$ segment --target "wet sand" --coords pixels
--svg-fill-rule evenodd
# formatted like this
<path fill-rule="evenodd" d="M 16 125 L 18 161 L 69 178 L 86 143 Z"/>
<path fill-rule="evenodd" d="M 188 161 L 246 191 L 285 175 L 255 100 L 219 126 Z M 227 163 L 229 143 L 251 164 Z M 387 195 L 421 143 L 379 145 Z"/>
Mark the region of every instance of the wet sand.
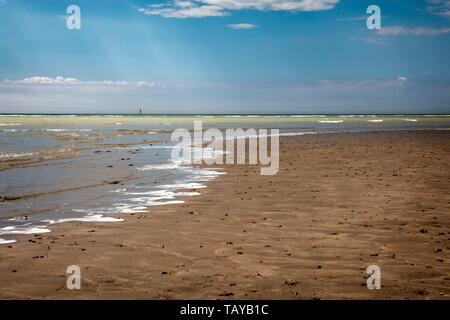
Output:
<path fill-rule="evenodd" d="M 420 131 L 322 134 L 308 136 L 282 137 L 280 141 L 280 172 L 274 176 L 261 176 L 258 166 L 223 166 L 228 173 L 209 183 L 208 189 L 198 189 L 202 196 L 185 198 L 187 203 L 151 208 L 149 213 L 119 215 L 126 220 L 120 223 L 65 223 L 52 226 L 52 233 L 17 237 L 21 242 L 0 246 L 0 298 L 7 299 L 319 299 L 450 299 L 450 294 L 450 131 Z M 82 290 L 66 289 L 66 268 L 70 265 L 80 265 Z M 381 268 L 382 290 L 368 290 L 366 268 L 373 263 Z"/>

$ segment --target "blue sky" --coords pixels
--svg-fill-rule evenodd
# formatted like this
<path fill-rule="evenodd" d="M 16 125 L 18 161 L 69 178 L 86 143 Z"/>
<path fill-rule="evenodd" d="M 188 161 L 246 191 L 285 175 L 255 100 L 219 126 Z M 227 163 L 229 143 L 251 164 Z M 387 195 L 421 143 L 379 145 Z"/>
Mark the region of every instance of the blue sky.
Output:
<path fill-rule="evenodd" d="M 231 0 L 167 1 L 163 0 L 77 1 L 54 0 L 48 1 L 0 0 L 0 112 L 65 112 L 135 113 L 138 107 L 150 113 L 450 113 L 450 0 L 393 0 L 387 1 L 341 0 Z M 81 30 L 69 30 L 66 26 L 66 8 L 73 3 L 81 7 Z M 381 30 L 369 30 L 366 26 L 366 8 L 373 3 L 381 8 Z"/>

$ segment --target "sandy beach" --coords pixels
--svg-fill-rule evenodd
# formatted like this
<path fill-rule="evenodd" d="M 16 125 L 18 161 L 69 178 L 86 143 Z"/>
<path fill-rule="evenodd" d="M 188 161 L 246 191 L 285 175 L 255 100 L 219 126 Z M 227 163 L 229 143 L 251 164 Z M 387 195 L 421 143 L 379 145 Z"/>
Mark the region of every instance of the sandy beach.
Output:
<path fill-rule="evenodd" d="M 230 165 L 222 166 L 227 173 L 208 183 L 208 188 L 196 190 L 201 196 L 185 198 L 185 204 L 152 207 L 150 212 L 119 215 L 126 221 L 113 223 L 83 223 L 73 222 L 51 225 L 52 233 L 16 236 L 20 242 L 0 245 L 0 299 L 431 299 L 450 299 L 450 169 L 450 131 L 446 130 L 418 131 L 339 133 L 280 138 L 280 172 L 273 176 L 261 176 L 259 167 Z M 68 290 L 66 286 L 66 267 L 80 265 L 82 290 Z M 381 290 L 368 290 L 366 267 L 375 264 L 381 268 Z"/>

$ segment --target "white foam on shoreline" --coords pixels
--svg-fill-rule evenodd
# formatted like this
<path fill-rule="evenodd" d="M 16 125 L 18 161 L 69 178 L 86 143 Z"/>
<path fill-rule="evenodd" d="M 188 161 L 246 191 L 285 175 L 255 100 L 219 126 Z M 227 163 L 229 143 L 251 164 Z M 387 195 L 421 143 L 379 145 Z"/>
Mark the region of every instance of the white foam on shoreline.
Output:
<path fill-rule="evenodd" d="M 19 235 L 36 234 L 47 233 L 51 232 L 47 225 L 32 225 L 31 222 L 23 225 L 11 226 L 0 228 L 0 235 Z M 41 221 L 38 223 L 54 224 L 66 222 L 120 222 L 125 220 L 117 218 L 110 217 L 106 217 L 100 214 L 94 215 L 89 215 L 89 214 L 83 217 L 73 218 L 47 219 Z M 13 239 L 7 240 L 0 238 L 0 244 L 12 243 L 18 241 Z M 9 219 L 15 221 L 19 218 L 15 218 L 13 219 Z"/>
<path fill-rule="evenodd" d="M 52 154 L 59 153 L 64 153 L 71 152 L 72 150 L 71 146 L 69 147 L 51 150 L 44 150 L 32 152 L 12 153 L 0 153 L 0 159 L 11 159 L 25 157 L 40 155 Z"/>
<path fill-rule="evenodd" d="M 371 122 L 376 123 L 384 122 L 384 120 L 367 120 L 367 122 Z"/>
<path fill-rule="evenodd" d="M 179 192 L 178 191 L 177 196 L 198 196 L 202 194 L 198 192 L 197 192 Z"/>
<path fill-rule="evenodd" d="M 187 196 L 197 196 L 201 193 L 194 191 L 185 192 L 181 190 L 190 189 L 200 189 L 208 187 L 201 182 L 211 181 L 220 175 L 226 174 L 226 172 L 214 171 L 219 169 L 214 169 L 197 168 L 186 166 L 192 162 L 170 162 L 170 163 L 151 165 L 147 165 L 136 169 L 141 170 L 178 170 L 184 173 L 185 177 L 179 180 L 169 184 L 155 186 L 150 189 L 146 188 L 130 189 L 116 189 L 115 192 L 122 194 L 124 198 L 121 203 L 115 203 L 109 208 L 101 208 L 82 210 L 77 212 L 83 212 L 91 215 L 95 213 L 105 215 L 111 214 L 130 213 L 143 213 L 148 212 L 148 207 L 175 204 L 181 204 L 185 202 L 176 198 Z"/>
<path fill-rule="evenodd" d="M 180 167 L 178 164 L 174 163 L 167 163 L 165 164 L 147 165 L 137 168 L 137 170 L 145 171 L 150 170 L 169 170 L 176 169 Z"/>
<path fill-rule="evenodd" d="M 129 192 L 125 195 L 137 196 L 141 197 L 132 198 L 131 201 L 140 203 L 144 206 L 154 206 L 172 204 L 180 204 L 185 202 L 181 200 L 172 200 L 182 196 L 197 196 L 201 194 L 198 192 L 180 192 L 172 191 L 178 189 L 179 188 L 170 188 L 166 188 L 162 190 L 156 190 L 140 192 Z"/>
<path fill-rule="evenodd" d="M 16 240 L 8 240 L 1 238 L 0 239 L 0 244 L 5 244 L 14 243 L 18 241 Z"/>
<path fill-rule="evenodd" d="M 185 203 L 185 201 L 179 200 L 173 200 L 171 201 L 159 201 L 153 202 L 147 201 L 145 205 L 150 206 L 159 206 L 164 205 L 177 204 L 181 204 Z"/>
<path fill-rule="evenodd" d="M 264 136 L 269 137 L 293 136 L 311 135 L 319 133 L 317 132 L 307 131 L 309 132 L 294 132 L 272 133 L 268 133 Z M 218 137 L 216 141 L 220 141 L 238 139 L 247 139 L 251 138 L 253 139 L 257 139 L 261 136 L 257 134 L 258 135 L 242 135 L 234 136 L 230 137 L 226 135 L 222 138 Z M 216 154 L 213 156 L 220 156 L 229 152 L 225 151 L 214 151 Z M 212 153 L 213 149 L 203 148 L 203 150 L 207 152 L 211 151 Z M 203 139 L 203 142 L 207 143 L 212 141 L 207 139 Z M 213 157 L 212 155 L 211 158 Z"/>
<path fill-rule="evenodd" d="M 277 135 L 280 136 L 296 136 L 309 135 L 313 135 L 318 133 L 316 132 L 292 132 L 290 133 L 281 133 Z M 276 134 L 272 135 L 270 136 L 276 136 L 274 135 Z"/>
<path fill-rule="evenodd" d="M 190 183 L 176 183 L 169 185 L 162 185 L 161 187 L 169 189 L 181 189 L 179 190 L 186 189 L 199 189 L 206 188 L 207 186 L 203 184 L 192 182 L 188 182 Z"/>
<path fill-rule="evenodd" d="M 1 228 L 0 229 L 0 235 L 15 234 L 35 234 L 52 232 L 46 227 L 48 226 L 39 226 L 24 225 L 20 226 L 9 226 Z"/>
<path fill-rule="evenodd" d="M 66 222 L 121 222 L 125 220 L 123 219 L 110 217 L 106 217 L 100 214 L 96 214 L 98 215 L 88 215 L 84 217 L 76 218 L 64 218 L 53 220 L 51 219 L 45 220 L 42 221 L 50 224 L 54 224 Z"/>

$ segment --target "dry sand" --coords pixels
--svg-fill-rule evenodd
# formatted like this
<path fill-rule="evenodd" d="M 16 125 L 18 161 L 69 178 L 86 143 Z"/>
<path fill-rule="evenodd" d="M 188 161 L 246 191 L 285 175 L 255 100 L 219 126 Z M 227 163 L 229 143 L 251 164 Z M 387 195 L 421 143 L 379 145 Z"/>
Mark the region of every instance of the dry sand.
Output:
<path fill-rule="evenodd" d="M 52 226 L 53 233 L 18 237 L 21 242 L 0 246 L 0 298 L 7 299 L 133 299 L 437 299 L 450 299 L 450 167 L 450 131 L 422 131 L 320 134 L 314 136 L 282 137 L 280 147 L 280 172 L 274 176 L 260 176 L 258 166 L 224 166 L 227 174 L 210 183 L 200 196 L 186 199 L 186 204 L 154 207 L 147 214 L 121 215 L 126 221 L 119 223 L 66 223 Z M 79 264 L 82 275 L 82 290 L 66 289 L 66 267 Z M 382 290 L 368 290 L 366 268 L 373 264 L 380 266 L 382 274 Z"/>

